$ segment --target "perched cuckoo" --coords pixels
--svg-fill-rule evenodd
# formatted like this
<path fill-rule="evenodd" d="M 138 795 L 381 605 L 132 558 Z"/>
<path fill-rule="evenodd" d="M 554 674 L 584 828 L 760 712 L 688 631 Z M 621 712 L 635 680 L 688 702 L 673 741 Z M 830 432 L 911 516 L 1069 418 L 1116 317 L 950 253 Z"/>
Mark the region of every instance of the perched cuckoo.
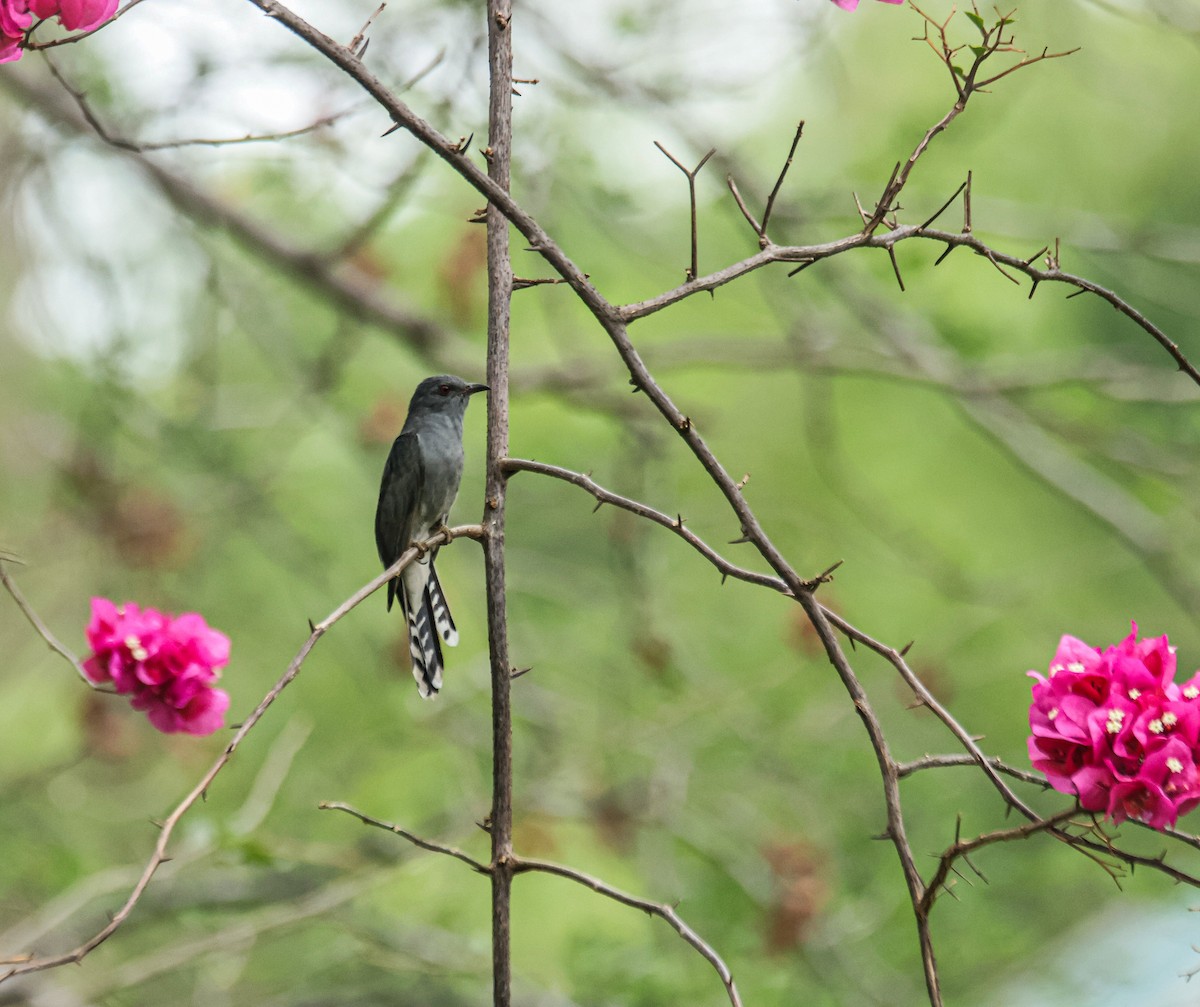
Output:
<path fill-rule="evenodd" d="M 415 542 L 422 542 L 446 524 L 448 514 L 457 494 L 463 469 L 463 419 L 471 395 L 489 388 L 483 384 L 471 384 L 453 375 L 429 377 L 416 386 L 403 428 L 393 444 L 384 468 L 376 514 L 375 529 L 378 554 L 385 568 L 390 566 Z M 459 638 L 434 568 L 435 548 L 420 556 L 388 583 L 388 610 L 397 598 L 407 621 L 413 672 L 422 698 L 436 696 L 442 684 L 443 670 L 442 644 L 455 646 Z"/>

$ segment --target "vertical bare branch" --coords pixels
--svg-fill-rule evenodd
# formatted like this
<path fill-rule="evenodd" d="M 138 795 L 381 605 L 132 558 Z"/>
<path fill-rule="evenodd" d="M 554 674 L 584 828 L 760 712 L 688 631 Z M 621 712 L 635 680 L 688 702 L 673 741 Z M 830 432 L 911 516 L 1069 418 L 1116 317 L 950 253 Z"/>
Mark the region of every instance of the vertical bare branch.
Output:
<path fill-rule="evenodd" d="M 513 871 L 512 822 L 512 749 L 511 670 L 508 651 L 505 572 L 505 475 L 500 464 L 508 453 L 508 374 L 510 306 L 513 284 L 508 235 L 509 221 L 502 210 L 491 202 L 487 211 L 487 260 L 489 297 L 487 378 L 490 388 L 488 409 L 486 494 L 483 516 L 489 646 L 492 692 L 493 766 L 493 800 L 490 814 L 494 1007 L 508 1007 L 511 996 L 510 928 L 510 896 Z M 490 94 L 487 157 L 489 178 L 507 193 L 510 183 L 512 88 L 511 0 L 487 0 Z"/>

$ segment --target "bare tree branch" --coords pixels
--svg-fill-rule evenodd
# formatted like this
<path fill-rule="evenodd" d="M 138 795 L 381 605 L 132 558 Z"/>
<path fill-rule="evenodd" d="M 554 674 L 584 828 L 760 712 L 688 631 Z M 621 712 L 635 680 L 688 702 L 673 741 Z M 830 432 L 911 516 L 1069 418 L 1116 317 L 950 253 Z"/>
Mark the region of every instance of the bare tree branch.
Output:
<path fill-rule="evenodd" d="M 310 624 L 311 632 L 285 671 L 237 730 L 232 739 L 190 792 L 180 801 L 159 827 L 159 836 L 151 856 L 124 904 L 112 915 L 108 924 L 87 940 L 70 951 L 51 956 L 10 955 L 0 960 L 11 965 L 0 976 L 0 983 L 15 976 L 80 962 L 92 951 L 110 937 L 129 917 L 145 892 L 158 868 L 168 859 L 167 848 L 175 827 L 190 808 L 205 795 L 209 787 L 242 742 L 285 688 L 296 678 L 309 654 L 324 634 L 363 601 L 425 552 L 460 537 L 482 538 L 482 529 L 477 524 L 446 529 L 405 551 L 393 565 L 358 590 L 319 623 Z"/>
<path fill-rule="evenodd" d="M 671 906 L 639 898 L 628 894 L 607 884 L 599 879 L 563 865 L 538 859 L 518 858 L 514 865 L 515 873 L 523 873 L 533 871 L 550 874 L 571 880 L 597 893 L 626 905 L 662 919 L 673 929 L 709 963 L 719 975 L 728 995 L 732 1007 L 741 1007 L 741 1001 L 729 968 L 715 950 L 696 933 L 678 914 Z"/>
<path fill-rule="evenodd" d="M 424 850 L 449 856 L 466 864 L 478 873 L 491 876 L 493 872 L 492 867 L 477 860 L 459 849 L 429 840 L 424 839 L 397 825 L 385 822 L 364 813 L 344 803 L 323 801 L 318 804 L 318 809 L 341 811 L 359 819 L 363 823 L 391 832 Z"/>
<path fill-rule="evenodd" d="M 111 691 L 99 688 L 87 675 L 79 658 L 62 644 L 23 596 L 16 583 L 6 568 L 5 562 L 12 562 L 11 558 L 0 556 L 0 581 L 9 593 L 20 610 L 33 627 L 52 650 L 61 656 L 72 665 L 79 676 L 89 687 L 101 691 Z"/>
<path fill-rule="evenodd" d="M 486 478 L 483 519 L 492 723 L 492 806 L 488 821 L 491 844 L 491 896 L 493 1007 L 509 1007 L 511 1000 L 511 890 L 513 874 L 513 797 L 512 666 L 509 654 L 506 581 L 506 481 L 500 465 L 509 452 L 509 327 L 514 280 L 509 241 L 509 222 L 501 207 L 492 200 L 486 210 L 488 298 L 487 360 L 488 396 Z M 512 142 L 513 53 L 511 0 L 486 0 L 489 90 L 488 143 L 485 151 L 488 183 L 507 197 L 510 184 Z"/>

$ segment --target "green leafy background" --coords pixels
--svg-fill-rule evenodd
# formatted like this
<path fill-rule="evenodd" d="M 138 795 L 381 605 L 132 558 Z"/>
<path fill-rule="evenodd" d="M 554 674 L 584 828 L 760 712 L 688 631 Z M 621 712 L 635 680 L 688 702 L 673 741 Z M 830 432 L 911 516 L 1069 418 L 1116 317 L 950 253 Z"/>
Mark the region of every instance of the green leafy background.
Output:
<path fill-rule="evenodd" d="M 353 106 L 334 127 L 276 144 L 182 148 L 148 156 L 299 249 L 334 249 L 401 175 L 394 206 L 342 270 L 439 328 L 431 348 L 350 311 L 201 214 L 177 212 L 134 161 L 61 121 L 65 96 L 35 54 L 0 71 L 0 546 L 26 563 L 9 567 L 46 623 L 78 651 L 93 594 L 203 615 L 233 639 L 231 720 L 250 712 L 319 620 L 378 570 L 370 532 L 379 472 L 415 382 L 444 367 L 483 377 L 485 288 L 477 196 L 362 103 L 352 87 L 246 5 L 226 4 L 203 20 L 180 3 L 145 5 L 88 43 L 51 52 L 114 133 L 148 140 L 277 131 Z M 845 561 L 821 597 L 868 633 L 910 651 L 912 664 L 990 754 L 1024 767 L 1029 668 L 1044 669 L 1062 632 L 1107 645 L 1129 631 L 1170 635 L 1186 673 L 1198 664 L 1197 390 L 1145 333 L 1096 298 L 1012 283 L 982 258 L 909 241 L 898 247 L 903 293 L 883 252 L 842 255 L 798 274 L 771 267 L 640 321 L 631 334 L 655 374 L 731 470 L 775 543 L 806 574 Z M 516 846 L 676 908 L 729 962 L 747 1004 L 909 1004 L 924 1000 L 912 913 L 885 826 L 877 764 L 856 715 L 793 603 L 719 575 L 677 538 L 559 483 L 524 473 L 511 480 L 507 536 L 512 659 L 532 671 L 515 682 Z M 11 982 L 18 1002 L 139 1004 L 482 1004 L 490 998 L 488 885 L 466 868 L 316 805 L 334 799 L 487 859 L 490 723 L 481 555 L 464 539 L 438 558 L 462 636 L 437 702 L 421 702 L 409 676 L 400 620 L 375 596 L 335 627 L 179 830 L 167 863 L 128 923 L 81 966 Z M 714 4 L 600 5 L 575 25 L 560 4 L 522 6 L 516 23 L 518 86 L 514 191 L 612 301 L 642 300 L 679 283 L 688 257 L 686 183 L 650 141 L 691 164 L 717 146 L 698 183 L 701 271 L 751 255 L 757 246 L 722 182 L 730 172 L 757 213 L 800 118 L 807 128 L 771 225 L 776 241 L 803 244 L 853 233 L 857 214 L 955 97 L 912 9 L 865 2 L 854 15 L 813 0 L 766 0 L 739 13 Z M 1195 278 L 1200 251 L 1199 25 L 1189 4 L 1058 2 L 1018 11 L 1018 46 L 1081 52 L 1020 71 L 978 96 L 921 161 L 902 197 L 901 222 L 924 221 L 972 170 L 974 231 L 1002 250 L 1027 256 L 1060 238 L 1063 267 L 1119 291 L 1200 360 Z M 151 852 L 160 820 L 197 780 L 227 739 L 162 737 L 118 699 L 90 694 L 6 599 L 0 606 L 0 953 L 63 951 L 102 926 Z M 1190 1004 L 1198 897 L 1150 871 L 1120 877 L 1045 837 L 986 849 L 936 906 L 934 932 L 948 1003 Z M 512 454 L 567 466 L 674 515 L 735 561 L 760 569 L 714 486 L 628 381 L 604 336 L 564 287 L 518 291 L 513 308 Z M 663 924 L 560 879 L 522 875 L 514 886 L 514 967 L 520 1003 L 722 1003 L 716 974 Z M 446 53 L 405 97 L 449 136 L 486 134 L 479 4 L 391 4 L 372 30 L 372 67 L 398 83 Z M 977 771 L 952 768 L 907 779 L 902 790 L 913 849 L 927 874 L 952 838 L 1016 824 Z M 951 739 L 878 658 L 851 653 L 898 758 L 955 750 Z M 467 415 L 467 466 L 455 520 L 482 514 L 483 408 Z M 1187 851 L 1126 825 L 1120 843 L 1198 869 Z M 316 5 L 309 17 L 348 39 L 368 12 Z M 1028 789 L 1022 796 L 1049 813 L 1065 798 Z M 518 275 L 543 275 L 534 255 L 517 251 Z M 961 202 L 941 222 L 961 226 Z"/>

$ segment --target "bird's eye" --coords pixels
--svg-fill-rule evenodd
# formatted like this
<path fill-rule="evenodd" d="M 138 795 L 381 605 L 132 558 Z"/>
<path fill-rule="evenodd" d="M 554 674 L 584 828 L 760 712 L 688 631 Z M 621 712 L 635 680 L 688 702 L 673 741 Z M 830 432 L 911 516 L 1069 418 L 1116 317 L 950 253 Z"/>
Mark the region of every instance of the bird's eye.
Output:
<path fill-rule="evenodd" d="M 443 396 L 447 396 L 451 390 L 451 385 L 444 383 L 438 387 L 438 393 Z"/>

